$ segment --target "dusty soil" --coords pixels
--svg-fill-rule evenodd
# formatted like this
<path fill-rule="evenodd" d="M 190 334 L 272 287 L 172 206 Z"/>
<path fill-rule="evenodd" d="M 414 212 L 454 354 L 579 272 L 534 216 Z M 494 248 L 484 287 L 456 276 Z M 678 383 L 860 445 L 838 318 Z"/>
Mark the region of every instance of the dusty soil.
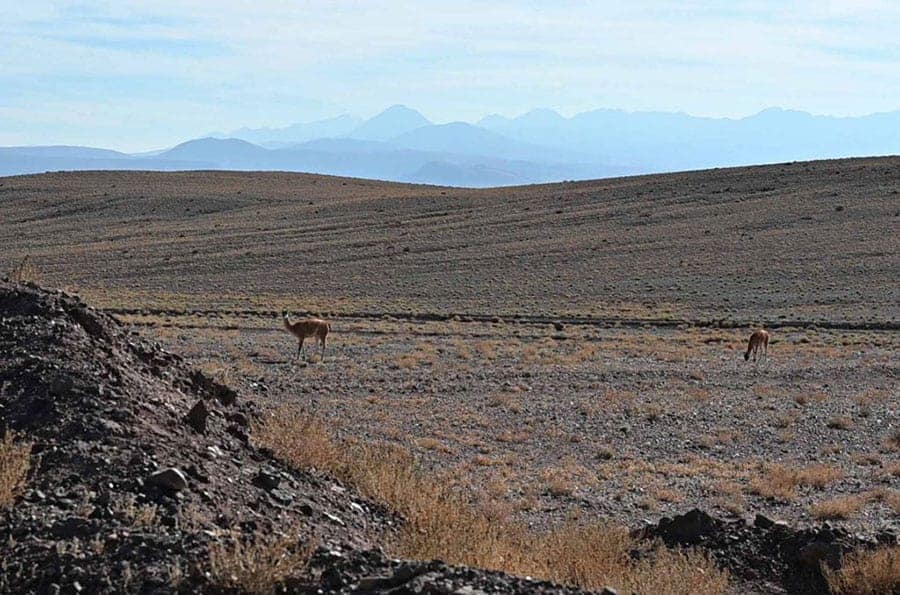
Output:
<path fill-rule="evenodd" d="M 97 304 L 128 306 L 189 301 L 207 306 L 264 307 L 279 298 L 295 308 L 342 312 L 395 312 L 610 317 L 752 322 L 809 321 L 898 326 L 897 238 L 900 221 L 900 157 L 787 164 L 488 190 L 467 190 L 293 174 L 224 172 L 154 173 L 128 172 L 80 172 L 0 178 L 0 271 L 30 254 L 47 284 L 90 290 Z M 105 302 L 99 293 L 120 290 Z M 124 300 L 121 289 L 136 292 Z"/>
<path fill-rule="evenodd" d="M 739 579 L 739 592 L 779 592 L 801 588 L 790 580 L 804 558 L 816 572 L 821 557 L 804 555 L 811 541 L 829 543 L 828 558 L 863 541 L 895 544 L 900 530 L 900 426 L 898 381 L 900 157 L 791 164 L 492 190 L 459 190 L 294 174 L 86 172 L 0 178 L 0 272 L 30 256 L 30 276 L 68 288 L 140 330 L 140 350 L 119 346 L 90 357 L 89 336 L 68 347 L 46 322 L 33 349 L 25 348 L 24 319 L 9 323 L 3 353 L 14 353 L 8 380 L 53 396 L 53 372 L 68 352 L 85 355 L 63 370 L 93 412 L 76 452 L 90 468 L 124 468 L 112 485 L 171 516 L 178 506 L 141 487 L 147 475 L 171 457 L 183 464 L 216 464 L 222 497 L 238 499 L 237 517 L 257 518 L 255 497 L 277 508 L 251 481 L 262 465 L 287 474 L 294 502 L 313 500 L 335 517 L 369 514 L 365 523 L 336 526 L 324 513 L 309 520 L 342 548 L 340 556 L 319 552 L 321 585 L 350 591 L 368 573 L 390 575 L 398 564 L 366 550 L 393 521 L 368 503 L 319 493 L 334 480 L 285 471 L 247 445 L 228 417 L 233 406 L 245 416 L 287 403 L 303 405 L 346 437 L 404 443 L 433 468 L 450 471 L 456 483 L 488 495 L 535 528 L 551 527 L 566 518 L 607 518 L 682 543 L 665 532 L 666 518 L 698 507 L 718 517 L 704 541 Z M 62 510 L 29 530 L 38 537 L 24 561 L 70 536 L 46 532 L 68 513 L 55 500 L 94 503 L 107 488 L 74 478 L 84 467 L 64 461 L 28 492 L 25 511 Z M 112 366 L 138 378 L 123 388 L 172 405 L 122 436 L 96 429 L 115 419 L 102 366 Z M 281 309 L 325 315 L 334 325 L 325 362 L 294 362 L 296 343 L 279 328 Z M 54 432 L 78 417 L 68 412 L 44 431 L 4 403 L 4 424 L 32 433 L 53 452 Z M 174 423 L 200 398 L 210 401 L 218 427 L 205 437 Z M 193 365 L 210 381 L 237 388 L 237 405 L 225 405 L 188 387 Z M 747 363 L 742 356 L 751 324 L 772 329 L 768 361 Z M 157 433 L 165 447 L 157 454 L 125 457 L 125 443 Z M 442 567 L 421 573 L 459 587 L 466 572 Z M 201 454 L 211 439 L 227 454 L 221 466 Z M 186 561 L 204 558 L 203 540 L 177 552 Z M 159 552 L 148 585 L 170 573 Z M 61 476 L 88 496 L 55 492 Z M 79 534 L 78 569 L 94 543 Z M 755 515 L 789 522 L 794 529 L 754 523 Z M 478 575 L 513 589 L 513 579 Z M 139 353 L 156 353 L 156 373 Z M 183 539 L 167 529 L 157 543 Z M 825 505 L 844 510 L 839 518 L 825 513 Z"/>
<path fill-rule="evenodd" d="M 148 331 L 207 371 L 239 385 L 269 404 L 299 403 L 324 418 L 347 435 L 399 442 L 417 451 L 436 468 L 452 470 L 459 482 L 486 490 L 504 500 L 534 526 L 545 527 L 575 513 L 605 517 L 635 526 L 696 507 L 725 516 L 745 517 L 760 513 L 801 525 L 819 521 L 809 509 L 815 504 L 853 495 L 870 494 L 872 499 L 839 524 L 869 537 L 885 530 L 900 532 L 900 487 L 897 353 L 900 341 L 896 332 L 783 329 L 773 333 L 768 360 L 744 362 L 745 333 L 727 329 L 606 328 L 515 323 L 413 322 L 397 320 L 335 319 L 325 363 L 312 351 L 295 363 L 296 340 L 280 330 L 278 318 L 170 318 L 168 324 L 150 316 L 131 319 L 151 325 Z M 777 477 L 775 465 L 790 471 L 819 470 L 822 485 L 800 485 L 783 495 L 764 491 Z M 879 490 L 892 494 L 894 499 L 874 498 Z"/>

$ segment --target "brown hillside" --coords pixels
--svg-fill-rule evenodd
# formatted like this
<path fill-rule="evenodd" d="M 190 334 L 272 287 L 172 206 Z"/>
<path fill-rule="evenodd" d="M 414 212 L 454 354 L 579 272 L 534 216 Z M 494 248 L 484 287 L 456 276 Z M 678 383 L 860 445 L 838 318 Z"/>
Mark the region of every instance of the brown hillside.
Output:
<path fill-rule="evenodd" d="M 171 294 L 190 294 L 197 305 L 265 306 L 285 299 L 292 307 L 351 312 L 407 312 L 645 317 L 748 322 L 764 320 L 837 321 L 878 325 L 896 320 L 898 255 L 896 238 L 900 216 L 900 157 L 798 163 L 488 190 L 466 190 L 283 173 L 197 172 L 177 173 L 103 172 L 61 173 L 0 179 L 0 267 L 7 269 L 29 254 L 45 282 L 81 289 L 105 305 L 134 306 L 171 302 Z"/>

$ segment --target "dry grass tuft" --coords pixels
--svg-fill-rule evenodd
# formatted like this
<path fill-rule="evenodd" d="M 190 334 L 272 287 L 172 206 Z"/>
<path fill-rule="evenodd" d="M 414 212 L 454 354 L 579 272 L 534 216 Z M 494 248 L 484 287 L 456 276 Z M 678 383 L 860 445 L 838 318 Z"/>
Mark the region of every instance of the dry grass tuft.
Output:
<path fill-rule="evenodd" d="M 843 477 L 843 472 L 839 469 L 825 465 L 815 465 L 804 468 L 794 468 L 781 465 L 762 465 L 761 474 L 750 481 L 750 492 L 762 497 L 784 502 L 792 501 L 796 496 L 796 491 L 799 486 L 810 486 L 820 489 Z"/>
<path fill-rule="evenodd" d="M 900 515 L 900 492 L 882 487 L 854 495 L 821 502 L 810 507 L 810 511 L 816 518 L 824 520 L 839 520 L 849 518 L 856 514 L 864 507 L 870 503 L 876 502 L 881 503 L 890 508 L 896 513 Z"/>
<path fill-rule="evenodd" d="M 810 513 L 816 518 L 820 520 L 842 520 L 850 518 L 856 514 L 870 501 L 865 495 L 854 495 L 852 496 L 842 497 L 824 501 L 813 504 L 810 508 Z"/>
<path fill-rule="evenodd" d="M 292 407 L 283 407 L 277 414 L 270 417 L 262 424 L 253 429 L 257 442 L 273 451 L 276 456 L 300 468 L 306 469 L 310 468 L 326 470 L 330 470 L 339 464 L 341 458 L 337 447 L 332 440 L 330 432 L 321 421 L 301 409 Z"/>
<path fill-rule="evenodd" d="M 158 506 L 154 504 L 138 505 L 134 494 L 130 494 L 112 504 L 112 511 L 134 527 L 149 527 L 157 524 L 158 512 Z"/>
<path fill-rule="evenodd" d="M 31 444 L 24 442 L 16 442 L 16 436 L 11 432 L 7 431 L 0 442 L 0 507 L 5 507 L 11 505 L 22 489 L 29 469 L 30 463 Z"/>
<path fill-rule="evenodd" d="M 268 595 L 274 592 L 286 579 L 303 573 L 314 548 L 310 543 L 298 541 L 297 537 L 285 536 L 267 536 L 257 535 L 255 541 L 243 541 L 237 537 L 228 542 L 219 542 L 211 544 L 209 554 L 209 573 L 211 582 L 218 589 L 258 595 Z"/>
<path fill-rule="evenodd" d="M 608 585 L 629 592 L 721 594 L 727 592 L 728 574 L 718 569 L 708 557 L 700 553 L 670 551 L 659 545 L 642 543 L 631 537 L 626 529 L 603 524 L 579 525 L 571 522 L 554 531 L 537 532 L 507 517 L 508 508 L 452 487 L 453 482 L 421 470 L 411 452 L 397 446 L 336 445 L 321 425 L 296 408 L 287 407 L 277 411 L 255 430 L 256 440 L 287 462 L 299 467 L 324 469 L 354 486 L 362 494 L 386 505 L 407 519 L 393 544 L 393 553 L 399 556 L 420 559 L 441 559 L 449 563 L 473 566 L 538 577 L 597 590 Z M 638 560 L 632 559 L 631 552 L 637 549 L 650 550 Z"/>
<path fill-rule="evenodd" d="M 20 284 L 29 282 L 34 283 L 40 283 L 40 277 L 38 269 L 31 261 L 28 254 L 22 260 L 7 273 L 7 277 L 14 283 Z"/>
<path fill-rule="evenodd" d="M 889 449 L 893 450 L 900 451 L 900 429 L 893 431 L 884 441 L 884 446 Z"/>
<path fill-rule="evenodd" d="M 896 593 L 900 590 L 900 546 L 891 546 L 872 550 L 855 552 L 843 558 L 841 568 L 835 571 L 827 567 L 823 569 L 831 592 L 843 595 L 874 595 Z"/>
<path fill-rule="evenodd" d="M 837 415 L 831 417 L 827 420 L 826 424 L 828 428 L 833 429 L 847 430 L 853 427 L 853 423 L 852 419 L 848 416 L 844 415 Z"/>

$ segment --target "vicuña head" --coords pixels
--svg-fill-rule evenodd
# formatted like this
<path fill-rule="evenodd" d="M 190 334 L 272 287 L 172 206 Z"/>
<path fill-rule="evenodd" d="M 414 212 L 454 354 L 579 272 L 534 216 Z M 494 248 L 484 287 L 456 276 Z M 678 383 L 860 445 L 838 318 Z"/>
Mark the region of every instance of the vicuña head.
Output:
<path fill-rule="evenodd" d="M 286 310 L 282 312 L 284 328 L 299 340 L 297 358 L 299 358 L 302 352 L 304 341 L 307 337 L 314 337 L 320 343 L 321 349 L 321 358 L 323 362 L 326 346 L 326 338 L 330 329 L 330 325 L 327 321 L 317 318 L 306 318 L 295 321 L 291 320 L 289 314 Z"/>

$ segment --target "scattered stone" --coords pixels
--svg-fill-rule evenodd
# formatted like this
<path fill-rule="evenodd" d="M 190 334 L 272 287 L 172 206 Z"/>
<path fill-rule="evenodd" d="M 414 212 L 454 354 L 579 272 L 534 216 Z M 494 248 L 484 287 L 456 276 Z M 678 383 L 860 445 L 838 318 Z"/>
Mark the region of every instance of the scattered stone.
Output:
<path fill-rule="evenodd" d="M 244 428 L 249 427 L 249 421 L 248 417 L 244 414 L 240 412 L 235 412 L 228 415 L 227 418 L 230 421 Z"/>
<path fill-rule="evenodd" d="M 716 521 L 706 513 L 698 509 L 694 509 L 683 515 L 679 515 L 671 519 L 664 519 L 660 521 L 660 530 L 668 537 L 676 543 L 685 544 L 696 544 L 715 533 L 718 528 Z"/>
<path fill-rule="evenodd" d="M 183 472 L 176 468 L 167 468 L 151 474 L 147 479 L 146 483 L 177 492 L 188 488 L 188 482 Z"/>
<path fill-rule="evenodd" d="M 260 469 L 252 482 L 259 487 L 268 491 L 278 488 L 281 480 L 278 475 L 265 469 Z"/>
<path fill-rule="evenodd" d="M 802 547 L 799 551 L 798 560 L 809 568 L 818 570 L 823 563 L 832 568 L 836 568 L 840 566 L 841 548 L 837 543 L 822 541 L 814 541 Z"/>
<path fill-rule="evenodd" d="M 754 526 L 764 529 L 767 529 L 775 525 L 775 521 L 772 520 L 762 514 L 757 514 L 754 520 Z"/>
<path fill-rule="evenodd" d="M 209 415 L 209 411 L 204 400 L 198 400 L 185 417 L 185 420 L 192 429 L 198 433 L 205 434 L 207 427 L 207 419 Z"/>

